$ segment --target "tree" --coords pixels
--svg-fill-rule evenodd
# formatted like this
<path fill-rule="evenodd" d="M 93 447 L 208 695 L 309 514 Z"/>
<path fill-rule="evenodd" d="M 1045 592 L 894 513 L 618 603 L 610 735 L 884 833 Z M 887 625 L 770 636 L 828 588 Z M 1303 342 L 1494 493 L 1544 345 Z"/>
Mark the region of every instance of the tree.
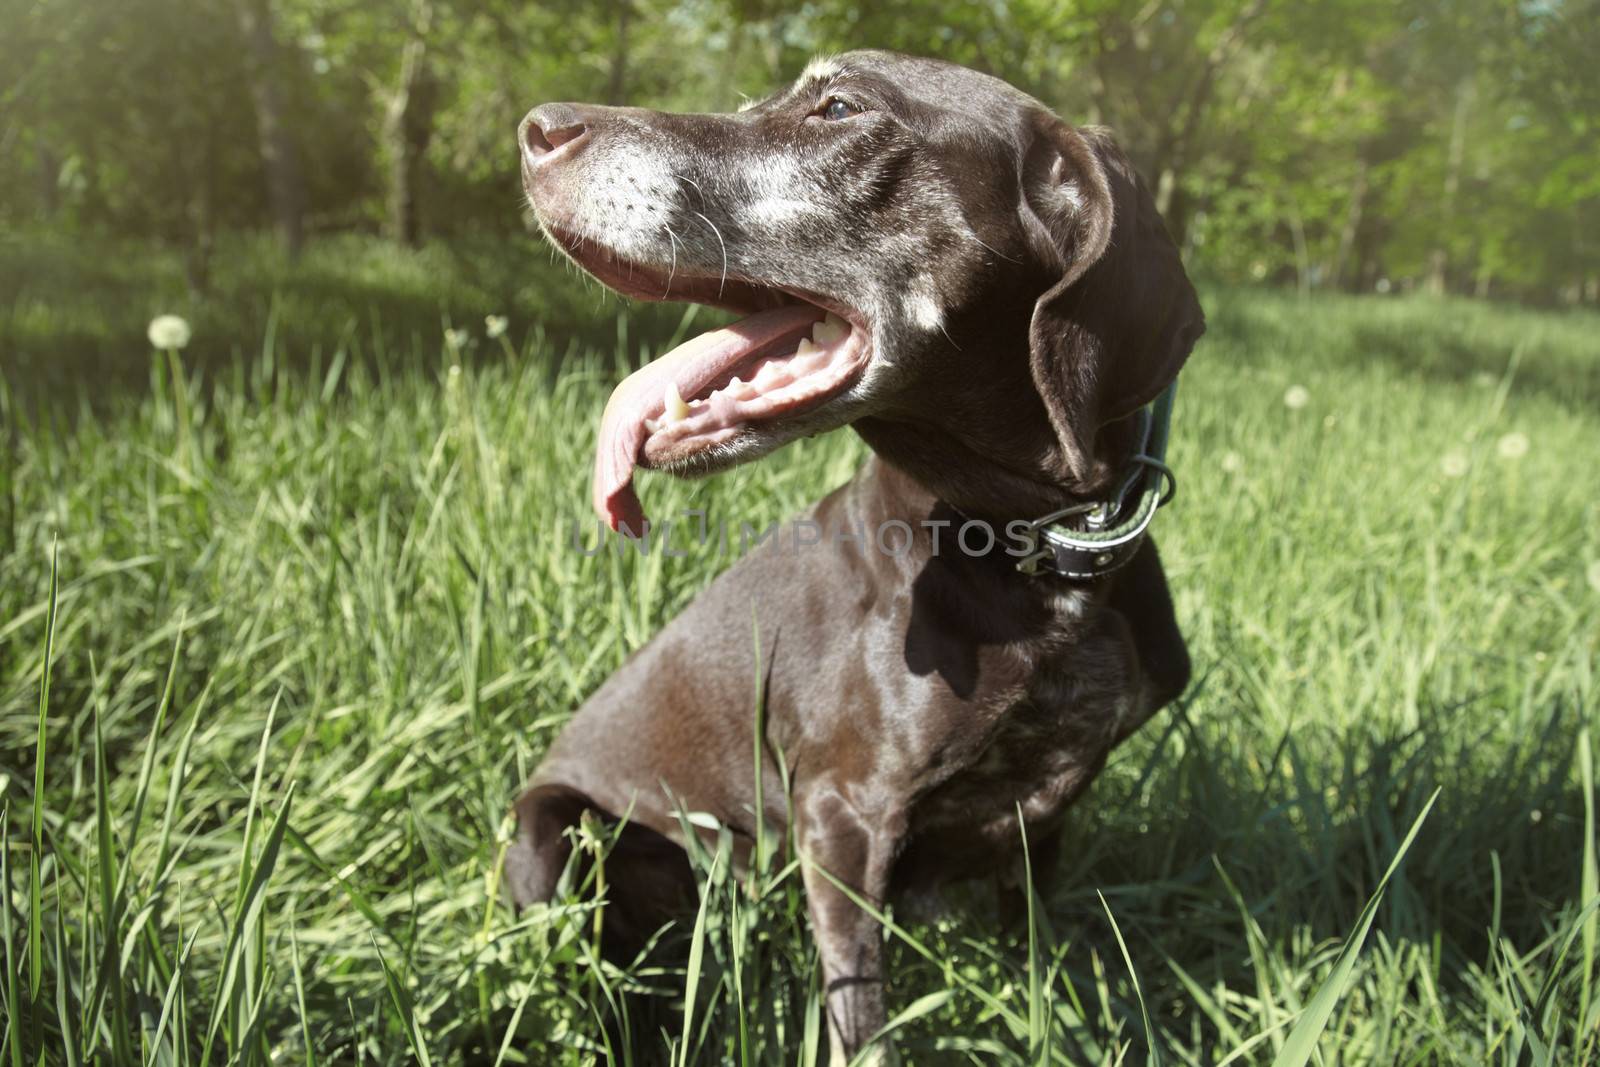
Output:
<path fill-rule="evenodd" d="M 439 86 L 432 69 L 429 42 L 434 10 L 429 0 L 415 0 L 409 21 L 409 32 L 401 51 L 398 76 L 387 97 L 382 128 L 388 180 L 386 231 L 393 240 L 405 244 L 416 244 L 420 238 L 419 193 L 426 153 L 432 139 Z"/>
<path fill-rule="evenodd" d="M 235 0 L 242 37 L 247 50 L 250 87 L 266 184 L 278 232 L 291 255 L 298 255 L 304 237 L 305 185 L 296 144 L 290 133 L 280 66 L 280 49 L 276 35 L 276 18 L 271 0 Z"/>

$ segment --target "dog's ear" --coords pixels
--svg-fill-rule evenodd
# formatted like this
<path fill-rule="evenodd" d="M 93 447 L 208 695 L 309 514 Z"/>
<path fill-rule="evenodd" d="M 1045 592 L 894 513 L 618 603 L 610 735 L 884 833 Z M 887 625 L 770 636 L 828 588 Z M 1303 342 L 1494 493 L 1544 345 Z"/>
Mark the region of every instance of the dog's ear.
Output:
<path fill-rule="evenodd" d="M 1030 326 L 1031 372 L 1059 439 L 1071 475 L 1082 484 L 1098 480 L 1095 440 L 1101 427 L 1130 414 L 1159 394 L 1178 372 L 1205 326 L 1198 299 L 1147 188 L 1105 130 L 1075 129 L 1047 112 L 1036 115 L 1023 168 L 1024 216 L 1045 263 L 1061 276 L 1037 301 Z"/>

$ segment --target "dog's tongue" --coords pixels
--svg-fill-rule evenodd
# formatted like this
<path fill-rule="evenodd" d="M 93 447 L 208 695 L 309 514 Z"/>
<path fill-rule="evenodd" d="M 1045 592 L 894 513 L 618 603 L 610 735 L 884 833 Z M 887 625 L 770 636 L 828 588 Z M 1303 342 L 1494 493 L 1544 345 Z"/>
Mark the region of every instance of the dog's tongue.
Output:
<path fill-rule="evenodd" d="M 699 335 L 642 367 L 619 384 L 609 399 L 602 418 L 594 467 L 593 506 L 610 527 L 636 537 L 644 535 L 645 517 L 632 483 L 633 471 L 646 436 L 645 419 L 661 416 L 667 385 L 675 384 L 681 397 L 692 398 L 730 369 L 758 352 L 792 336 L 797 341 L 824 313 L 810 305 L 793 305 L 757 313 L 728 326 Z"/>

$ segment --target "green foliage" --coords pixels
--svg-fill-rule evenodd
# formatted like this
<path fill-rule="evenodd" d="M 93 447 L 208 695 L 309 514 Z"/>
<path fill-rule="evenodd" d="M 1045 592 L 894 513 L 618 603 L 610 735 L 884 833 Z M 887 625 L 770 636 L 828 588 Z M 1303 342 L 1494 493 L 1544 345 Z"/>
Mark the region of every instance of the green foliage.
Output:
<path fill-rule="evenodd" d="M 170 0 L 66 3 L 2 0 L 0 21 L 7 29 L 0 47 L 0 103 L 7 115 L 0 123 L 6 148 L 0 171 L 8 188 L 0 216 L 15 216 L 35 199 L 60 222 L 85 227 L 108 224 L 182 242 L 199 226 L 246 225 L 261 217 L 262 193 L 253 137 L 239 134 L 254 127 L 247 87 L 240 65 L 227 59 L 238 51 L 227 5 L 174 3 Z"/>
<path fill-rule="evenodd" d="M 15 362 L 0 365 L 12 507 L 0 536 L 0 943 L 0 1059 L 7 1063 L 584 1063 L 633 1043 L 632 1063 L 816 1064 L 825 1042 L 796 856 L 776 837 L 753 873 L 731 871 L 724 841 L 695 852 L 705 902 L 693 927 L 664 934 L 698 948 L 691 1006 L 682 967 L 602 965 L 592 943 L 603 862 L 551 908 L 513 917 L 497 885 L 509 800 L 574 706 L 729 561 L 709 546 L 681 558 L 573 550 L 570 524 L 595 537 L 584 503 L 595 419 L 611 382 L 650 348 L 615 326 L 610 350 L 573 353 L 558 374 L 551 345 L 521 320 L 504 347 L 463 314 L 473 338 L 442 340 L 438 309 L 499 298 L 433 250 L 384 258 L 354 240 L 310 263 L 324 280 L 281 295 L 274 335 L 242 336 L 247 316 L 203 318 L 184 357 L 188 444 L 182 453 L 169 389 L 62 418 L 12 402 L 28 386 Z M 1600 516 L 1588 470 L 1599 431 L 1592 318 L 1426 299 L 1316 298 L 1211 288 L 1211 331 L 1185 375 L 1172 452 L 1182 491 L 1158 531 L 1200 677 L 1186 697 L 1122 748 L 1072 820 L 1061 884 L 1014 943 L 996 933 L 985 886 L 939 920 L 888 915 L 897 1042 L 908 1063 L 1114 1063 L 1581 1064 L 1599 1059 L 1592 759 L 1600 641 Z M 842 432 L 702 483 L 645 476 L 641 492 L 659 515 L 696 505 L 734 523 L 775 521 L 850 475 L 864 450 Z M 423 359 L 396 350 L 340 360 L 343 313 L 369 320 L 360 292 L 405 320 Z M 141 330 L 114 315 L 96 327 L 130 364 L 151 365 Z M 298 329 L 326 358 L 279 350 Z M 581 848 L 603 858 L 606 834 L 589 827 Z M 124 278 L 136 308 L 160 305 Z"/>
<path fill-rule="evenodd" d="M 872 45 L 940 56 L 1009 78 L 1073 120 L 1110 124 L 1154 186 L 1170 226 L 1199 270 L 1221 281 L 1290 280 L 1305 288 L 1450 290 L 1537 300 L 1600 303 L 1600 157 L 1593 57 L 1600 49 L 1598 0 L 1506 4 L 1493 0 L 1270 4 L 1262 0 L 1021 0 L 1012 4 L 927 0 L 868 5 L 828 0 L 788 8 L 760 0 L 607 0 L 603 3 L 409 0 L 354 4 L 314 0 L 0 0 L 0 220 L 158 235 L 188 252 L 190 286 L 205 289 L 212 234 L 284 222 L 267 195 L 271 176 L 259 131 L 266 114 L 290 134 L 311 231 L 374 229 L 412 203 L 426 233 L 514 229 L 520 201 L 512 129 L 541 100 L 586 99 L 668 108 L 729 108 L 790 78 L 811 54 Z M 253 59 L 238 17 L 248 7 L 268 26 L 276 49 Z M 390 197 L 401 174 L 416 185 L 401 202 Z M 399 164 L 414 150 L 418 170 Z"/>

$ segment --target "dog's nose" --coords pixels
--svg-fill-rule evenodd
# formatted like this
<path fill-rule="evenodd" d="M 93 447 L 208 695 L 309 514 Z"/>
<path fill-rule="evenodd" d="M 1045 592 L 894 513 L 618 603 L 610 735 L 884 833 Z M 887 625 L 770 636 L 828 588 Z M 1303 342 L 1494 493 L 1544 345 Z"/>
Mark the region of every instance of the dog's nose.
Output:
<path fill-rule="evenodd" d="M 540 105 L 528 113 L 519 127 L 519 139 L 524 156 L 528 163 L 535 165 L 550 162 L 575 150 L 586 138 L 590 130 L 590 124 L 583 113 L 573 104 L 554 103 Z"/>

